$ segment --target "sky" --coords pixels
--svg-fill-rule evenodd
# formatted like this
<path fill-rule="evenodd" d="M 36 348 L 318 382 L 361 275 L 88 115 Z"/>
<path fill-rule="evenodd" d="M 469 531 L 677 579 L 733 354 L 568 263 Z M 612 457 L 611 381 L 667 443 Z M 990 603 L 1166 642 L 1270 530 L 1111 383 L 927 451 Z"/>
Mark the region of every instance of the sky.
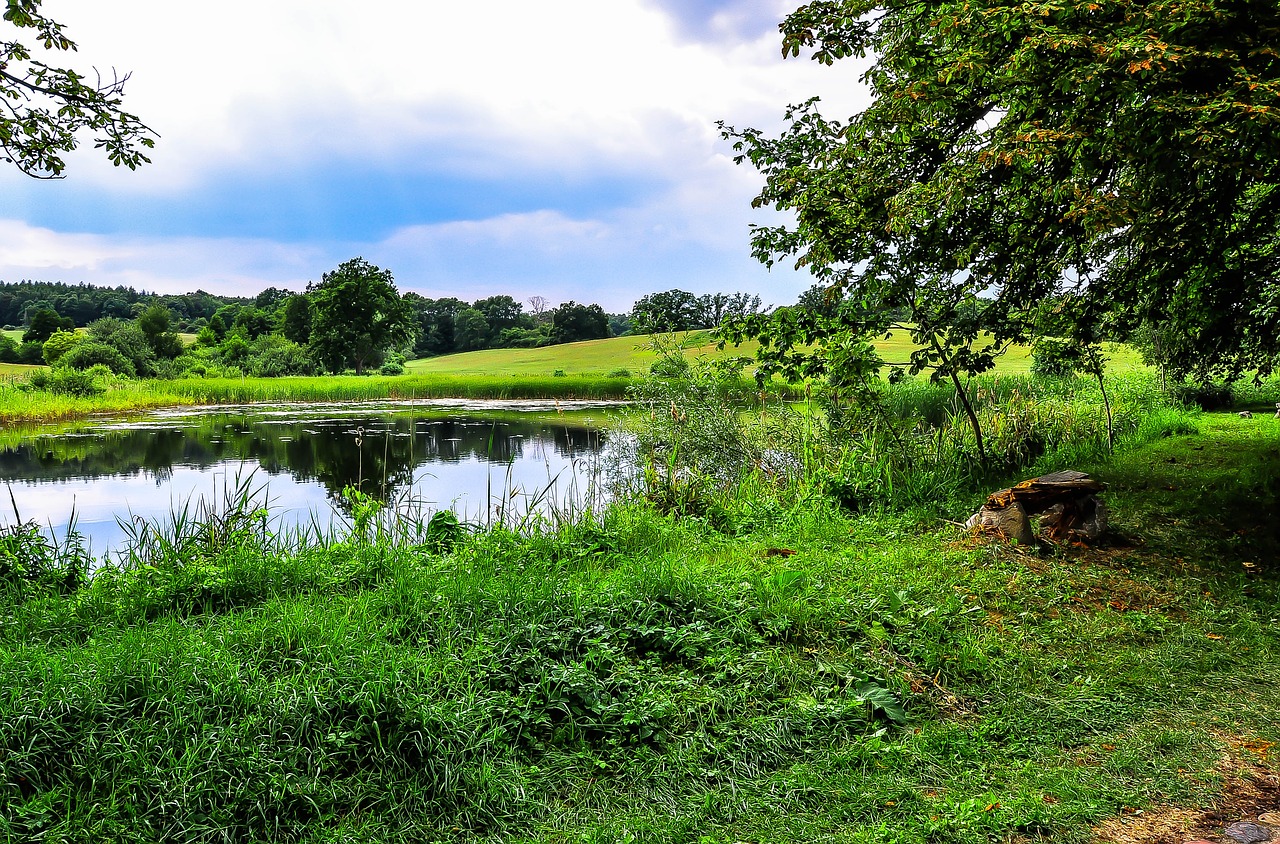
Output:
<path fill-rule="evenodd" d="M 819 95 L 829 116 L 847 117 L 866 104 L 855 66 L 826 68 L 805 59 L 782 60 L 777 24 L 795 4 L 768 0 L 498 0 L 481 3 L 434 0 L 258 0 L 256 4 L 175 2 L 171 0 L 44 0 L 43 11 L 64 25 L 80 52 L 45 56 L 48 63 L 131 73 L 124 104 L 160 135 L 151 163 L 136 171 L 112 167 L 90 142 L 69 157 L 66 179 L 44 182 L 0 167 L 0 279 L 122 284 L 151 292 L 253 295 L 269 286 L 299 290 L 356 255 L 392 271 L 399 290 L 472 300 L 494 295 L 596 303 L 622 313 L 640 296 L 662 290 L 757 293 L 770 304 L 791 303 L 813 280 L 785 266 L 767 270 L 750 256 L 749 224 L 777 222 L 776 212 L 749 208 L 762 179 L 749 165 L 737 165 L 715 122 L 778 131 L 785 106 Z"/>

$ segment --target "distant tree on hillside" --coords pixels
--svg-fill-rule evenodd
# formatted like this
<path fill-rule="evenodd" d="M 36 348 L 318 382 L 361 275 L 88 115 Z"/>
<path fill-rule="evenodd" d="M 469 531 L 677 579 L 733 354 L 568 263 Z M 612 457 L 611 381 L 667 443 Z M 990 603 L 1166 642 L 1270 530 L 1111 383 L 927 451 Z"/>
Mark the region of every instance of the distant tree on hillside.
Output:
<path fill-rule="evenodd" d="M 448 354 L 456 350 L 455 335 L 455 325 L 458 314 L 469 306 L 457 298 L 428 299 L 410 291 L 404 298 L 413 317 L 415 331 L 414 356 L 421 357 Z"/>
<path fill-rule="evenodd" d="M 62 317 L 54 310 L 48 307 L 39 307 L 31 316 L 28 327 L 22 338 L 22 343 L 43 343 L 57 330 L 72 330 L 75 326 L 74 321 L 68 318 Z"/>
<path fill-rule="evenodd" d="M 293 295 L 285 305 L 281 325 L 281 332 L 285 338 L 295 343 L 302 344 L 308 343 L 310 338 L 313 316 L 313 307 L 309 298 L 304 295 Z"/>
<path fill-rule="evenodd" d="M 609 325 L 607 316 L 599 305 L 581 305 L 569 300 L 553 311 L 553 323 L 550 336 L 550 342 L 555 344 L 605 338 L 609 336 Z"/>
<path fill-rule="evenodd" d="M 158 359 L 173 359 L 182 353 L 183 346 L 179 337 L 171 329 L 171 315 L 168 309 L 157 301 L 150 306 L 138 317 L 137 324 Z"/>
<path fill-rule="evenodd" d="M 481 311 L 475 308 L 465 308 L 458 313 L 454 325 L 454 349 L 459 352 L 477 350 L 486 347 L 490 332 L 490 325 Z"/>
<path fill-rule="evenodd" d="M 685 331 L 707 326 L 697 295 L 678 289 L 649 294 L 638 300 L 633 306 L 631 313 L 631 322 L 637 332 L 642 334 Z"/>

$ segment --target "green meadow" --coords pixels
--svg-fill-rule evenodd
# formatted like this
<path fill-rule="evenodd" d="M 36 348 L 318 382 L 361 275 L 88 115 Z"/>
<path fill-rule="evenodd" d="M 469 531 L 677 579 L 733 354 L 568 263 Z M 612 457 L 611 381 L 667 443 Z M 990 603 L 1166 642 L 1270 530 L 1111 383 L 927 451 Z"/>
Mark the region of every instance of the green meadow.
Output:
<path fill-rule="evenodd" d="M 415 360 L 406 365 L 410 372 L 461 375 L 553 375 L 557 370 L 569 375 L 603 375 L 623 369 L 634 375 L 645 375 L 657 358 L 650 336 L 613 338 L 529 349 L 493 349 Z M 690 358 L 716 359 L 728 356 L 753 357 L 756 350 L 755 342 L 720 350 L 710 332 L 703 331 L 669 338 L 684 347 L 684 354 Z M 887 363 L 905 363 L 917 348 L 904 332 L 895 332 L 887 339 L 876 340 L 875 347 Z M 1118 374 L 1145 369 L 1137 352 L 1122 344 L 1105 344 L 1104 351 L 1109 360 L 1109 371 Z M 1003 374 L 1027 374 L 1030 370 L 1032 360 L 1030 347 L 1014 346 L 998 360 L 995 372 Z"/>

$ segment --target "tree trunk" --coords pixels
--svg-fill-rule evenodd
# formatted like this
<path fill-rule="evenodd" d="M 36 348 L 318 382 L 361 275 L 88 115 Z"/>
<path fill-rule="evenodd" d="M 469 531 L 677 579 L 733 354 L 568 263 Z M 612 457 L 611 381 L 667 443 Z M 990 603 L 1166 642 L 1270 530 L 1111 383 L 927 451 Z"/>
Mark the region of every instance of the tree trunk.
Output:
<path fill-rule="evenodd" d="M 931 336 L 931 343 L 948 371 L 975 435 L 977 448 L 981 465 L 986 468 L 988 462 L 980 423 L 964 389 L 961 384 L 958 377 L 937 340 L 936 336 Z"/>

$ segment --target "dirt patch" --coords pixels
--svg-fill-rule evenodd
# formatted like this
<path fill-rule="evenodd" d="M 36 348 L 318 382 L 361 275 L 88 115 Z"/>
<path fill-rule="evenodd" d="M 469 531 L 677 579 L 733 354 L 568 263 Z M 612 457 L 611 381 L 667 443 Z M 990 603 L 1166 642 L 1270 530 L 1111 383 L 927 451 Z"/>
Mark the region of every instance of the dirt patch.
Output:
<path fill-rule="evenodd" d="M 1095 840 L 1112 844 L 1183 844 L 1197 839 L 1235 844 L 1222 833 L 1226 827 L 1239 821 L 1262 823 L 1272 829 L 1273 841 L 1280 841 L 1280 830 L 1275 813 L 1280 813 L 1280 776 L 1268 762 L 1278 749 L 1270 742 L 1223 736 L 1227 749 L 1217 768 L 1223 782 L 1221 793 L 1205 808 L 1193 808 L 1165 806 L 1112 818 L 1095 828 Z M 1265 813 L 1267 821 L 1259 821 Z"/>

